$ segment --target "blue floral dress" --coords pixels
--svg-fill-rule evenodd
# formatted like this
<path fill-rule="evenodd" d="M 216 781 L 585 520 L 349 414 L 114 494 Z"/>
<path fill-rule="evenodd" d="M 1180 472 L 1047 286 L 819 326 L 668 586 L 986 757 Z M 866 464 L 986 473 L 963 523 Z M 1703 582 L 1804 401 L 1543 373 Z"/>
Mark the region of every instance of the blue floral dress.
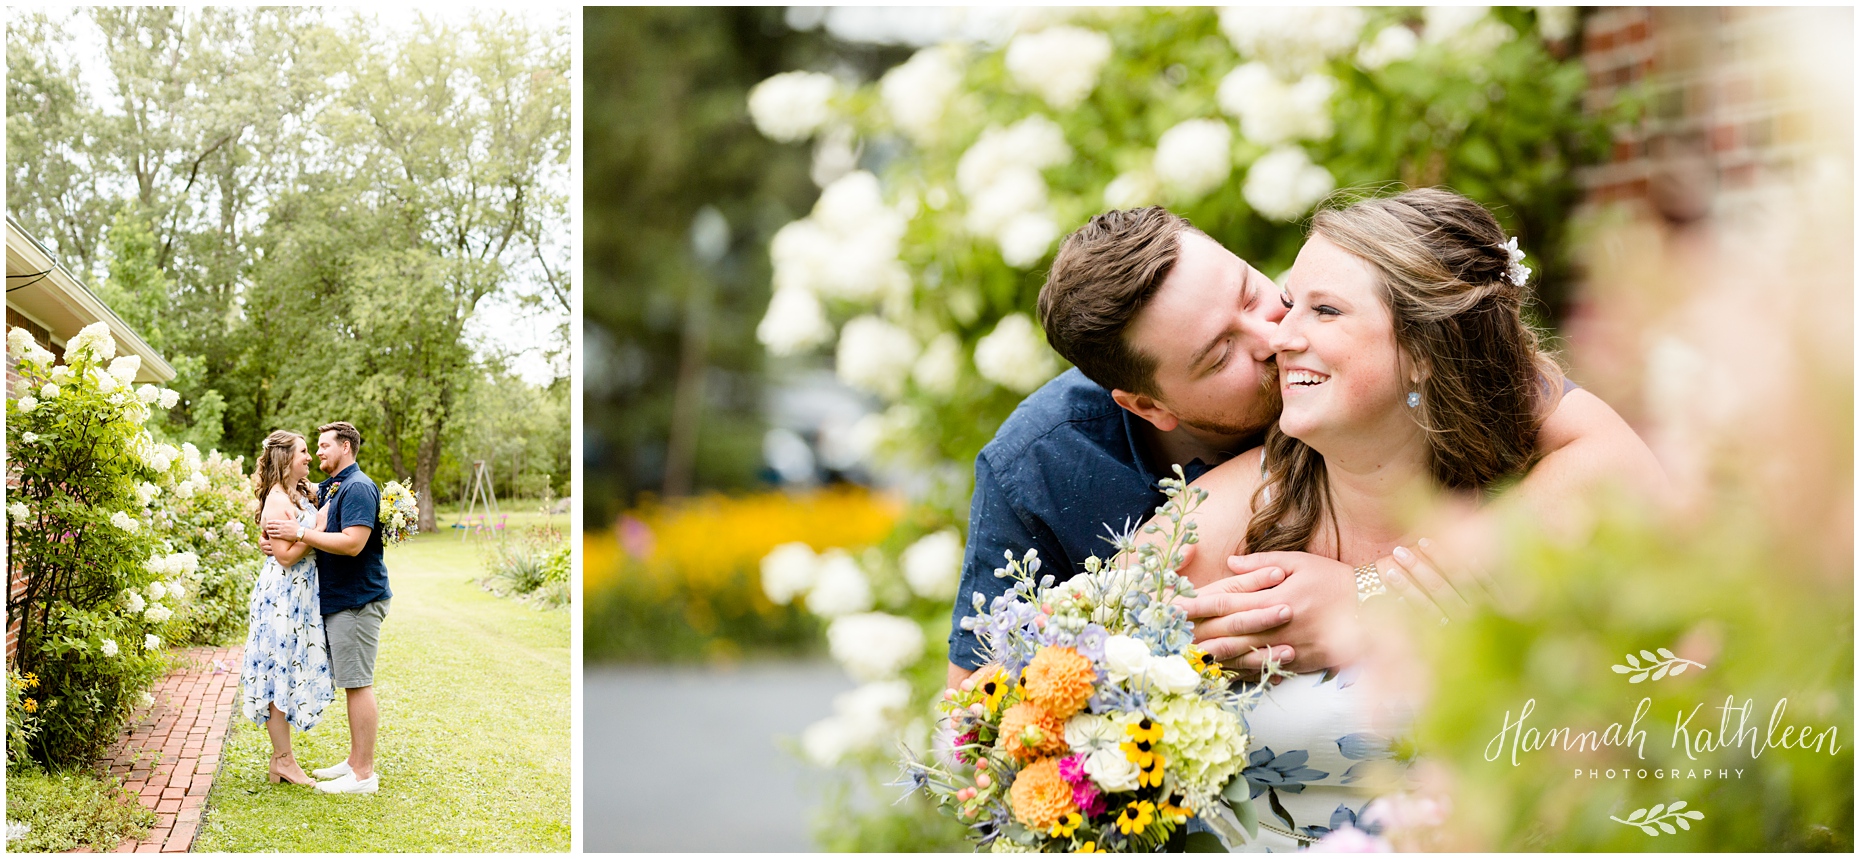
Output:
<path fill-rule="evenodd" d="M 1293 675 L 1271 690 L 1246 717 L 1250 731 L 1248 766 L 1241 772 L 1249 786 L 1261 826 L 1260 837 L 1236 849 L 1240 852 L 1280 852 L 1304 849 L 1333 830 L 1345 826 L 1373 830 L 1377 828 L 1357 820 L 1374 795 L 1371 784 L 1387 787 L 1390 767 L 1397 771 L 1403 767 L 1390 753 L 1391 739 L 1374 728 L 1402 720 L 1376 706 L 1356 685 L 1355 669 Z"/>
<path fill-rule="evenodd" d="M 267 556 L 255 583 L 250 602 L 248 634 L 241 677 L 244 715 L 261 725 L 269 720 L 270 705 L 275 703 L 291 725 L 307 732 L 316 725 L 325 706 L 334 699 L 333 680 L 319 601 L 319 589 L 315 551 L 306 551 L 301 560 L 286 569 L 274 558 Z M 316 511 L 306 500 L 300 508 L 297 521 L 307 527 L 314 525 Z"/>

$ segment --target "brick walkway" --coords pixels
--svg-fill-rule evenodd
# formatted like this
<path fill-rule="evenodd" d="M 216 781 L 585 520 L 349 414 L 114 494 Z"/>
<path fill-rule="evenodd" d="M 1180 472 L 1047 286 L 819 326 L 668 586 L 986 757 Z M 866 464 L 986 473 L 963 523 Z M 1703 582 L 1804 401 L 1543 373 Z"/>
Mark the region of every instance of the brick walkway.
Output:
<path fill-rule="evenodd" d="M 114 852 L 186 852 L 192 846 L 205 806 L 239 694 L 239 676 L 243 646 L 224 648 L 195 648 L 182 652 L 182 665 L 161 679 L 152 690 L 154 705 L 134 717 L 125 737 L 99 765 L 122 780 L 126 789 L 139 795 L 143 805 L 157 812 L 157 820 L 145 841 L 124 840 Z"/>

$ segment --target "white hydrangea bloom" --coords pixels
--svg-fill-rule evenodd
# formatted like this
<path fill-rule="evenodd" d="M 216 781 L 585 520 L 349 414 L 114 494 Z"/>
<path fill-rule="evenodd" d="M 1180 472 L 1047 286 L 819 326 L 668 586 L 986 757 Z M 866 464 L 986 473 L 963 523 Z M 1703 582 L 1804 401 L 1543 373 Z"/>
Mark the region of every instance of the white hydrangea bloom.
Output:
<path fill-rule="evenodd" d="M 190 442 L 184 442 L 180 449 L 182 460 L 186 465 L 189 471 L 198 472 L 203 463 L 202 455 L 198 448 Z"/>
<path fill-rule="evenodd" d="M 777 288 L 771 298 L 768 310 L 757 326 L 757 338 L 771 354 L 782 356 L 798 354 L 826 342 L 833 336 L 833 330 L 813 292 L 804 288 Z"/>
<path fill-rule="evenodd" d="M 1490 12 L 1491 6 L 1428 6 L 1423 12 L 1425 41 L 1429 43 L 1441 43 L 1447 41 L 1478 22 L 1485 19 Z"/>
<path fill-rule="evenodd" d="M 47 382 L 40 390 L 40 395 L 43 399 L 48 400 L 55 399 L 61 392 L 59 385 L 53 382 Z"/>
<path fill-rule="evenodd" d="M 146 607 L 147 602 L 139 592 L 132 590 L 127 590 L 124 595 L 125 606 L 129 614 L 134 615 L 140 615 Z"/>
<path fill-rule="evenodd" d="M 1560 41 L 1574 34 L 1577 22 L 1577 6 L 1535 6 L 1539 31 L 1547 41 Z"/>
<path fill-rule="evenodd" d="M 192 551 L 178 553 L 173 556 L 175 568 L 180 574 L 191 575 L 198 571 L 200 563 L 198 555 Z M 171 584 L 178 595 L 178 584 Z"/>
<path fill-rule="evenodd" d="M 17 523 L 30 518 L 30 510 L 24 503 L 16 502 L 7 507 L 9 515 L 14 522 Z"/>
<path fill-rule="evenodd" d="M 774 273 L 774 283 L 777 289 L 794 289 L 811 290 L 826 277 L 826 271 L 834 264 L 835 239 L 814 221 L 804 218 L 789 223 L 780 228 L 771 239 L 770 255 Z"/>
<path fill-rule="evenodd" d="M 1490 7 L 1485 6 L 1445 7 L 1428 7 L 1424 12 L 1425 25 L 1422 38 L 1426 43 L 1443 45 L 1451 50 L 1475 56 L 1488 55 L 1499 46 L 1515 38 L 1517 34 L 1510 26 L 1489 16 Z"/>
<path fill-rule="evenodd" d="M 184 582 L 178 580 L 168 583 L 168 589 L 169 595 L 172 599 L 179 601 L 185 598 L 186 592 Z"/>
<path fill-rule="evenodd" d="M 1154 204 L 1160 199 L 1160 189 L 1153 172 L 1146 170 L 1138 170 L 1119 175 L 1107 185 L 1104 194 L 1104 203 L 1108 208 L 1122 210 L 1142 207 Z"/>
<path fill-rule="evenodd" d="M 116 344 L 105 322 L 96 322 L 84 328 L 66 344 L 66 354 L 72 358 L 86 360 L 95 363 L 107 362 L 116 355 Z"/>
<path fill-rule="evenodd" d="M 1396 24 L 1385 27 L 1370 41 L 1362 46 L 1357 53 L 1357 64 L 1367 70 L 1378 70 L 1391 64 L 1412 58 L 1418 50 L 1420 39 L 1412 29 L 1404 25 Z"/>
<path fill-rule="evenodd" d="M 36 442 L 39 437 L 36 433 L 29 431 L 21 433 L 21 441 L 25 444 L 31 444 Z"/>
<path fill-rule="evenodd" d="M 167 589 L 163 582 L 159 581 L 155 581 L 150 583 L 147 588 L 151 601 L 158 601 L 164 598 L 167 594 Z M 162 570 L 164 574 L 168 568 L 167 559 L 163 558 Z"/>
<path fill-rule="evenodd" d="M 960 340 L 952 333 L 943 331 L 924 350 L 912 368 L 911 377 L 919 388 L 930 394 L 946 397 L 953 393 L 960 377 L 963 354 Z"/>
<path fill-rule="evenodd" d="M 120 385 L 117 379 L 103 369 L 93 368 L 88 374 L 98 389 L 100 394 L 107 395 L 117 391 Z"/>
<path fill-rule="evenodd" d="M 975 349 L 974 362 L 979 375 L 1017 393 L 1030 393 L 1059 372 L 1058 361 L 1037 332 L 1032 320 L 1024 312 L 1005 316 L 991 332 L 978 341 Z"/>
<path fill-rule="evenodd" d="M 52 368 L 50 375 L 51 381 L 62 385 L 66 383 L 74 377 L 74 371 L 67 365 L 57 365 Z"/>
<path fill-rule="evenodd" d="M 111 515 L 109 520 L 111 524 L 120 529 L 134 534 L 140 528 L 140 523 L 123 511 L 117 511 Z"/>
<path fill-rule="evenodd" d="M 771 139 L 782 142 L 793 142 L 806 139 L 832 119 L 831 102 L 838 85 L 830 75 L 815 72 L 791 71 L 772 76 L 753 87 L 748 96 L 748 109 L 758 130 Z"/>
<path fill-rule="evenodd" d="M 172 409 L 178 402 L 179 396 L 178 392 L 172 389 L 162 389 L 160 392 L 158 405 L 164 409 Z"/>
<path fill-rule="evenodd" d="M 1038 170 L 1023 166 L 1013 166 L 996 174 L 994 181 L 971 196 L 969 210 L 965 218 L 965 225 L 973 234 L 983 236 L 998 236 L 1012 220 L 1023 214 L 1043 212 L 1047 204 L 1047 185 Z"/>
<path fill-rule="evenodd" d="M 867 171 L 853 171 L 832 182 L 822 193 L 810 217 L 784 225 L 772 239 L 770 251 L 776 289 L 804 289 L 826 297 L 865 302 L 910 289 L 909 275 L 898 259 L 899 247 L 908 223 L 904 215 L 883 203 L 877 178 Z M 791 299 L 787 310 L 805 310 Z"/>
<path fill-rule="evenodd" d="M 109 365 L 108 372 L 117 382 L 126 387 L 132 384 L 136 376 L 139 372 L 142 360 L 140 356 L 132 355 L 115 358 Z"/>
<path fill-rule="evenodd" d="M 880 612 L 871 612 L 845 615 L 835 618 L 828 627 L 827 634 L 830 655 L 856 679 L 870 681 L 890 679 L 917 660 L 924 652 L 925 638 L 922 627 L 913 620 Z"/>
<path fill-rule="evenodd" d="M 1037 94 L 1056 110 L 1071 110 L 1083 101 L 1097 85 L 1102 68 L 1111 56 L 1113 46 L 1109 37 L 1100 32 L 1075 26 L 1061 25 L 1036 32 L 1017 35 L 1009 43 L 1005 56 L 1005 64 L 1010 75 L 1020 87 Z"/>
<path fill-rule="evenodd" d="M 1301 75 L 1320 66 L 1329 59 L 1344 54 L 1356 46 L 1365 21 L 1364 12 L 1354 7 L 1226 7 L 1219 14 L 1220 28 L 1244 58 L 1262 60 L 1285 76 Z"/>
<path fill-rule="evenodd" d="M 36 340 L 28 330 L 21 327 L 14 327 L 8 330 L 7 339 L 7 351 L 8 357 L 17 360 L 23 357 L 31 347 L 36 346 Z"/>
<path fill-rule="evenodd" d="M 943 131 L 942 121 L 948 105 L 960 87 L 962 74 L 958 65 L 957 48 L 941 46 L 921 49 L 907 61 L 889 70 L 879 81 L 879 93 L 887 112 L 904 132 L 920 142 L 937 139 Z"/>
<path fill-rule="evenodd" d="M 100 652 L 106 657 L 114 657 L 118 655 L 120 651 L 119 647 L 115 641 L 111 639 L 102 639 L 100 646 Z"/>
<path fill-rule="evenodd" d="M 820 767 L 836 766 L 847 754 L 877 748 L 885 741 L 909 705 L 910 685 L 904 680 L 886 680 L 866 684 L 834 697 L 835 715 L 811 725 L 802 733 L 801 744 L 808 759 Z"/>
<path fill-rule="evenodd" d="M 143 616 L 150 622 L 157 624 L 164 623 L 171 618 L 173 614 L 172 610 L 165 606 L 160 604 L 153 604 L 148 607 Z"/>
<path fill-rule="evenodd" d="M 918 354 L 918 344 L 908 332 L 875 316 L 867 315 L 852 319 L 841 329 L 836 356 L 836 370 L 839 377 L 851 386 L 894 400 L 902 394 L 904 383 Z"/>
<path fill-rule="evenodd" d="M 245 528 L 243 521 L 234 520 L 226 523 L 222 528 L 229 537 L 236 538 L 243 536 Z"/>
<path fill-rule="evenodd" d="M 1178 124 L 1164 133 L 1158 141 L 1153 168 L 1159 179 L 1173 191 L 1188 199 L 1198 198 L 1220 186 L 1232 172 L 1232 131 L 1225 121 L 1210 119 L 1191 119 Z"/>
<path fill-rule="evenodd" d="M 905 549 L 899 558 L 904 577 L 911 590 L 923 598 L 947 602 L 956 595 L 962 570 L 964 546 L 961 538 L 954 529 L 946 529 L 922 537 Z"/>
<path fill-rule="evenodd" d="M 1243 137 L 1267 147 L 1302 139 L 1324 139 L 1330 137 L 1334 130 L 1328 102 L 1338 85 L 1334 78 L 1321 74 L 1309 74 L 1291 84 L 1284 83 L 1264 63 L 1250 62 L 1236 68 L 1224 78 L 1217 92 L 1217 101 L 1222 110 L 1239 118 Z"/>
<path fill-rule="evenodd" d="M 793 542 L 777 546 L 760 561 L 761 583 L 764 592 L 773 603 L 786 606 L 797 596 L 804 594 L 813 584 L 819 565 L 819 558 L 807 543 Z"/>
<path fill-rule="evenodd" d="M 962 194 L 972 197 L 994 183 L 1000 174 L 1014 168 L 1027 168 L 1038 171 L 1060 164 L 1071 158 L 1072 152 L 1064 137 L 1063 131 L 1054 121 L 1035 113 L 1005 128 L 990 126 L 964 153 L 957 165 L 957 185 Z"/>
<path fill-rule="evenodd" d="M 1002 225 L 997 235 L 997 241 L 1004 260 L 1012 267 L 1023 269 L 1029 268 L 1040 261 L 1060 235 L 1060 227 L 1049 215 L 1039 211 L 1028 211 L 1014 216 Z"/>
<path fill-rule="evenodd" d="M 834 549 L 822 554 L 813 586 L 806 595 L 807 609 L 820 616 L 830 618 L 867 611 L 873 606 L 873 597 L 867 575 L 845 551 Z"/>
<path fill-rule="evenodd" d="M 152 384 L 143 384 L 137 390 L 138 397 L 144 404 L 155 404 L 160 397 L 161 393 L 161 389 Z"/>
<path fill-rule="evenodd" d="M 158 497 L 161 491 L 160 487 L 148 482 L 142 482 L 137 485 L 135 489 L 136 494 L 141 503 L 146 505 Z"/>
<path fill-rule="evenodd" d="M 1254 209 L 1270 219 L 1285 222 L 1293 221 L 1308 211 L 1335 188 L 1335 179 L 1321 166 L 1313 164 L 1302 148 L 1288 145 L 1272 150 L 1255 161 L 1249 170 L 1242 191 L 1242 196 Z"/>
<path fill-rule="evenodd" d="M 56 360 L 56 356 L 48 350 L 35 344 L 27 349 L 25 355 L 19 360 L 42 366 L 49 366 Z"/>
<path fill-rule="evenodd" d="M 36 397 L 29 395 L 20 398 L 16 403 L 21 413 L 29 413 L 38 407 L 39 401 Z"/>
<path fill-rule="evenodd" d="M 162 644 L 162 640 L 157 636 L 152 634 L 145 635 L 144 645 L 146 650 L 157 650 L 161 648 Z"/>

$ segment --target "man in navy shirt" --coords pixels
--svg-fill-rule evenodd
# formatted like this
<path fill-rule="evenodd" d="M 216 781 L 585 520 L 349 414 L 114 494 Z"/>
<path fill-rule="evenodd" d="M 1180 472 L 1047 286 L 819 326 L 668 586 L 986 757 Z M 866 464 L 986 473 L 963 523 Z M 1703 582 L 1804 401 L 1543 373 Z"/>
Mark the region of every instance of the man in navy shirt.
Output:
<path fill-rule="evenodd" d="M 1017 559 L 1033 548 L 1043 560 L 1042 572 L 1069 579 L 1089 555 L 1109 556 L 1106 527 L 1145 522 L 1165 499 L 1156 485 L 1179 462 L 1190 480 L 1259 442 L 1280 411 L 1271 335 L 1285 311 L 1273 281 L 1172 212 L 1151 208 L 1103 213 L 1064 240 L 1039 297 L 1039 311 L 1049 343 L 1075 366 L 1027 397 L 978 456 L 965 560 L 950 640 L 949 682 L 954 687 L 987 660 L 974 633 L 960 628 L 977 592 L 989 603 L 1010 584 L 993 576 L 1008 551 Z M 1298 672 L 1334 666 L 1351 658 L 1357 597 L 1354 569 L 1338 561 L 1304 553 L 1280 552 L 1229 558 L 1233 577 L 1203 588 L 1187 606 L 1201 647 L 1242 669 L 1258 669 L 1267 649 Z M 1514 492 L 1522 503 L 1544 513 L 1575 503 L 1579 490 L 1603 476 L 1625 476 L 1660 485 L 1665 479 L 1647 447 L 1606 404 L 1580 388 L 1566 392 L 1538 435 L 1543 458 Z M 1378 561 L 1380 576 L 1400 593 L 1456 600 L 1454 588 L 1414 553 Z"/>
<path fill-rule="evenodd" d="M 380 630 L 391 599 L 379 525 L 380 490 L 355 462 L 362 441 L 359 431 L 349 422 L 336 422 L 319 427 L 318 453 L 320 469 L 331 476 L 319 485 L 319 501 L 327 516 L 321 533 L 282 520 L 268 523 L 265 536 L 303 541 L 317 550 L 320 605 L 335 685 L 344 689 L 352 743 L 347 760 L 334 766 L 315 770 L 319 793 L 375 793 L 379 778 L 373 769 L 378 717 L 373 675 Z"/>

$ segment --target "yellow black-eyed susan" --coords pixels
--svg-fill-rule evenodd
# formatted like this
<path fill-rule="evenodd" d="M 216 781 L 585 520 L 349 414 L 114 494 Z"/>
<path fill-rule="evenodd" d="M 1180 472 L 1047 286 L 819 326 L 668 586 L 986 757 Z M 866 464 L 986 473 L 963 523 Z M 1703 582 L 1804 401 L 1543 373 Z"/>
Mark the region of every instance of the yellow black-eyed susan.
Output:
<path fill-rule="evenodd" d="M 1106 852 L 1097 848 L 1095 841 L 1085 841 L 1073 852 L 1080 853 L 1099 853 Z"/>
<path fill-rule="evenodd" d="M 1008 690 L 1004 669 L 996 668 L 991 676 L 985 680 L 977 687 L 983 694 L 983 701 L 989 712 L 997 711 L 1001 702 Z"/>
<path fill-rule="evenodd" d="M 1050 835 L 1055 838 L 1070 838 L 1083 822 L 1082 816 L 1074 810 L 1063 815 L 1050 829 Z"/>
<path fill-rule="evenodd" d="M 1164 732 L 1162 726 L 1147 716 L 1143 716 L 1138 721 L 1126 726 L 1126 734 L 1139 743 L 1146 741 L 1153 745 L 1162 741 Z"/>
<path fill-rule="evenodd" d="M 1163 818 L 1172 822 L 1179 823 L 1194 815 L 1194 811 L 1185 805 L 1186 798 L 1182 793 L 1176 792 L 1158 806 L 1158 815 Z"/>
<path fill-rule="evenodd" d="M 1126 754 L 1126 759 L 1141 768 L 1149 766 L 1155 758 L 1155 754 L 1150 743 L 1146 741 L 1132 742 L 1128 741 L 1120 744 L 1120 749 Z"/>
<path fill-rule="evenodd" d="M 1192 645 L 1184 649 L 1184 655 L 1196 670 L 1207 676 L 1218 679 L 1222 676 L 1222 669 L 1218 661 L 1209 653 Z"/>
<path fill-rule="evenodd" d="M 1151 801 L 1144 800 L 1127 805 L 1114 822 L 1119 831 L 1126 835 L 1140 835 L 1154 820 L 1155 806 Z"/>
<path fill-rule="evenodd" d="M 1152 754 L 1148 763 L 1139 765 L 1139 785 L 1143 787 L 1160 787 L 1163 781 L 1164 769 L 1164 757 L 1159 754 Z"/>

